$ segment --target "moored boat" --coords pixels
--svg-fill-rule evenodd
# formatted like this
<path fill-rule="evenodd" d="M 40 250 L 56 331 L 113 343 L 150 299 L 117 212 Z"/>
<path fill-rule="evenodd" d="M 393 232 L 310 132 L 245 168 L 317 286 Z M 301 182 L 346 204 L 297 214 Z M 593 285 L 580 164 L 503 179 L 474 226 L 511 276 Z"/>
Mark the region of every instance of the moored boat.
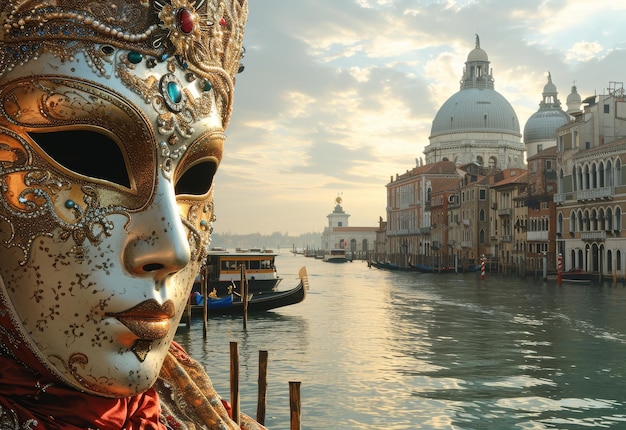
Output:
<path fill-rule="evenodd" d="M 563 271 L 561 274 L 561 278 L 563 281 L 584 283 L 586 282 L 590 282 L 593 280 L 598 278 L 598 275 L 591 272 L 585 271 L 577 268 L 573 268 L 568 271 Z"/>
<path fill-rule="evenodd" d="M 335 263 L 343 263 L 349 261 L 346 253 L 345 249 L 341 248 L 336 248 L 328 250 L 324 253 L 323 260 L 324 262 Z"/>
<path fill-rule="evenodd" d="M 254 293 L 249 295 L 248 304 L 248 313 L 267 311 L 299 303 L 305 299 L 306 295 L 306 291 L 309 287 L 308 276 L 305 266 L 299 270 L 299 277 L 300 281 L 296 287 L 285 291 L 274 291 Z M 243 314 L 244 310 L 244 304 L 240 295 L 231 294 L 222 297 L 208 298 L 207 303 L 207 313 L 209 316 L 214 315 L 236 315 Z M 191 304 L 190 308 L 192 315 L 197 316 L 203 315 L 204 309 L 203 301 L 199 304 Z"/>
<path fill-rule="evenodd" d="M 243 266 L 248 282 L 248 292 L 254 293 L 274 291 L 282 279 L 277 273 L 275 259 L 278 254 L 271 251 L 252 250 L 232 253 L 224 250 L 213 250 L 208 253 L 207 259 L 206 282 L 208 292 L 215 290 L 217 296 L 223 296 L 231 293 L 234 286 L 235 292 L 240 292 L 241 274 L 241 269 Z"/>

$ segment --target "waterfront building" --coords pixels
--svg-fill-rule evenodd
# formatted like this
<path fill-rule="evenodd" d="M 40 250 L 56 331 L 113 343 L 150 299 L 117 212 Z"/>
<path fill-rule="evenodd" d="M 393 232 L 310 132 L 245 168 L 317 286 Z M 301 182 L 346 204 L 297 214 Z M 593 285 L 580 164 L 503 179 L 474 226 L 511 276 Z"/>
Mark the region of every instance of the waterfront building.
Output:
<path fill-rule="evenodd" d="M 481 256 L 494 257 L 494 251 L 491 246 L 491 231 L 495 228 L 491 224 L 495 218 L 491 215 L 492 199 L 490 192 L 490 186 L 491 176 L 499 171 L 472 164 L 460 167 L 462 174 L 462 181 L 459 193 L 459 224 L 461 228 L 461 240 L 460 245 L 457 249 L 464 265 L 479 264 Z"/>
<path fill-rule="evenodd" d="M 528 186 L 526 195 L 522 196 L 528 209 L 528 218 L 526 223 L 520 224 L 520 228 L 526 228 L 526 244 L 519 244 L 524 246 L 527 272 L 538 271 L 543 268 L 543 262 L 545 257 L 548 270 L 552 271 L 556 269 L 556 204 L 553 199 L 557 191 L 557 176 L 556 145 L 541 151 L 527 159 L 528 165 Z"/>
<path fill-rule="evenodd" d="M 495 204 L 494 208 L 497 214 L 494 222 L 496 243 L 494 253 L 503 271 L 519 271 L 519 268 L 524 267 L 524 250 L 526 239 L 526 230 L 528 215 L 528 210 L 524 203 L 524 199 L 528 183 L 528 173 L 527 169 L 513 168 L 495 173 L 492 177 L 491 188 Z"/>
<path fill-rule="evenodd" d="M 524 145 L 521 141 L 520 125 L 516 114 L 510 103 L 494 89 L 494 79 L 487 53 L 480 46 L 480 40 L 476 35 L 476 46 L 468 55 L 461 81 L 460 90 L 445 101 L 437 113 L 433 121 L 428 145 L 423 149 L 427 164 L 443 161 L 451 161 L 457 165 L 473 163 L 493 169 L 520 168 L 524 167 Z"/>
<path fill-rule="evenodd" d="M 386 233 L 386 253 L 389 257 L 390 262 L 407 265 L 410 257 L 413 262 L 425 263 L 424 256 L 432 260 L 431 237 L 431 195 L 433 191 L 433 180 L 442 179 L 458 179 L 457 169 L 454 163 L 446 160 L 415 167 L 403 174 L 392 177 L 387 185 L 387 203 L 386 214 L 387 218 Z"/>
<path fill-rule="evenodd" d="M 438 267 L 453 266 L 461 264 L 453 247 L 460 238 L 458 223 L 449 215 L 449 206 L 458 206 L 459 187 L 461 180 L 458 176 L 454 178 L 433 178 L 431 182 L 432 188 L 430 207 L 431 213 L 431 227 L 430 240 L 433 257 L 433 264 Z"/>
<path fill-rule="evenodd" d="M 333 212 L 327 215 L 328 220 L 328 224 L 324 229 L 322 235 L 322 248 L 326 251 L 333 249 L 345 249 L 348 255 L 354 258 L 363 259 L 367 257 L 368 253 L 374 250 L 375 246 L 377 231 L 380 228 L 375 226 L 369 227 L 353 227 L 349 226 L 349 220 L 350 214 L 346 213 L 342 206 L 342 198 L 338 196 L 335 200 L 335 206 Z"/>
<path fill-rule="evenodd" d="M 626 176 L 622 168 L 626 158 L 626 101 L 623 82 L 610 82 L 607 94 L 589 97 L 583 101 L 584 110 L 576 116 L 576 120 L 557 130 L 557 192 L 553 199 L 558 205 L 556 210 L 557 252 L 562 255 L 565 270 L 577 268 L 605 275 L 624 276 L 626 266 L 623 229 L 623 215 L 626 210 Z"/>
<path fill-rule="evenodd" d="M 543 150 L 556 145 L 555 130 L 574 119 L 561 109 L 561 103 L 558 98 L 558 91 L 552 80 L 551 74 L 548 72 L 548 81 L 544 87 L 542 95 L 542 99 L 539 105 L 539 110 L 530 117 L 525 124 L 523 136 L 526 149 L 526 154 L 527 158 L 532 157 Z"/>

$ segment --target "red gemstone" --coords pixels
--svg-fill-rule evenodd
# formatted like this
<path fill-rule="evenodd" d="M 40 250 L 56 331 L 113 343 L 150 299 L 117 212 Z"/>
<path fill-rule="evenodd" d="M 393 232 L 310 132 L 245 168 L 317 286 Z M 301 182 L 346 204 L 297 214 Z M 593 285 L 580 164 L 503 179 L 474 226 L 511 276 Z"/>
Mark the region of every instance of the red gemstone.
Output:
<path fill-rule="evenodd" d="M 224 27 L 226 26 L 226 21 L 223 17 L 220 21 L 220 25 Z"/>
<path fill-rule="evenodd" d="M 178 26 L 180 30 L 184 33 L 189 34 L 193 32 L 195 25 L 195 21 L 194 17 L 192 13 L 189 9 L 183 8 L 178 11 L 177 15 L 178 21 Z"/>

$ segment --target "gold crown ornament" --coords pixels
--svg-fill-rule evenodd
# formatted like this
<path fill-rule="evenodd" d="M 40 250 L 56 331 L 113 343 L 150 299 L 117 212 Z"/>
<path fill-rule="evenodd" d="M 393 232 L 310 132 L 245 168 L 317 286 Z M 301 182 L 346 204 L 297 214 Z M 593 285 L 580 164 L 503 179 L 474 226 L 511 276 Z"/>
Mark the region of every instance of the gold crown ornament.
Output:
<path fill-rule="evenodd" d="M 45 54 L 51 54 L 63 61 L 73 62 L 81 53 L 92 70 L 102 77 L 118 74 L 128 81 L 128 71 L 143 61 L 148 68 L 156 67 L 159 63 L 168 62 L 170 66 L 184 69 L 188 80 L 200 80 L 203 91 L 214 90 L 223 125 L 227 125 L 231 112 L 235 75 L 244 69 L 240 62 L 245 52 L 242 45 L 247 13 L 247 0 L 105 0 L 6 0 L 0 3 L 0 21 L 4 29 L 0 34 L 0 77 L 39 59 Z M 170 109 L 175 112 L 182 110 L 184 95 L 180 86 L 167 80 L 160 88 Z M 121 58 L 116 56 L 119 50 L 125 51 Z M 127 86 L 134 86 L 140 92 L 138 85 L 127 82 Z"/>

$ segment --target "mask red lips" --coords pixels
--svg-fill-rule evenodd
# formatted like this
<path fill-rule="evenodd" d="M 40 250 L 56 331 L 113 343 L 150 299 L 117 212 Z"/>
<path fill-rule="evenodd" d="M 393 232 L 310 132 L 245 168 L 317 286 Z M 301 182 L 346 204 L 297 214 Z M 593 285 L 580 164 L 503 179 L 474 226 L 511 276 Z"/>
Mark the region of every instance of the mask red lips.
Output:
<path fill-rule="evenodd" d="M 152 341 L 164 338 L 169 332 L 173 318 L 175 314 L 175 307 L 173 301 L 167 300 L 162 306 L 155 299 L 150 299 L 139 304 L 125 311 L 117 313 L 108 313 L 104 314 L 109 317 L 113 317 L 117 319 L 141 340 L 148 340 Z"/>

